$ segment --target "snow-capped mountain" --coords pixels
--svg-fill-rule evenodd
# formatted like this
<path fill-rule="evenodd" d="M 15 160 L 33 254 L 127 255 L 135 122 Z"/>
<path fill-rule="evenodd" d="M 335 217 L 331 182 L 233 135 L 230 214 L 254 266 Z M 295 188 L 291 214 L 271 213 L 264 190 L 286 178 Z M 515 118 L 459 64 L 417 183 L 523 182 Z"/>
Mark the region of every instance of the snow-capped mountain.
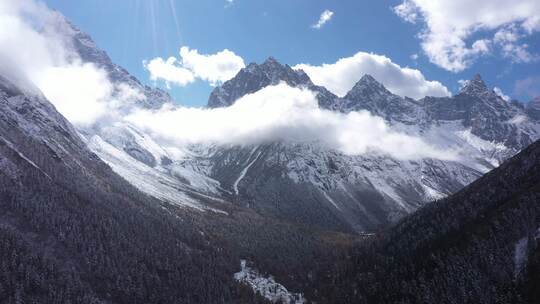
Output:
<path fill-rule="evenodd" d="M 338 109 L 344 112 L 366 110 L 373 114 L 384 118 L 390 122 L 401 122 L 407 124 L 418 124 L 425 116 L 421 109 L 421 103 L 415 100 L 408 98 L 403 98 L 392 93 L 370 75 L 364 75 L 343 98 L 336 101 Z"/>
<path fill-rule="evenodd" d="M 393 128 L 412 135 L 420 136 L 433 145 L 447 149 L 460 148 L 462 157 L 459 161 L 445 161 L 430 159 L 415 161 L 396 160 L 384 155 L 371 154 L 358 156 L 351 156 L 313 144 L 299 144 L 295 145 L 278 143 L 255 147 L 223 149 L 211 158 L 214 164 L 211 173 L 224 187 L 235 191 L 243 203 L 278 217 L 313 225 L 333 228 L 347 226 L 357 230 L 373 229 L 389 223 L 429 201 L 441 198 L 462 188 L 538 138 L 539 130 L 538 120 L 528 114 L 522 107 L 505 101 L 486 86 L 478 74 L 455 96 L 447 98 L 428 97 L 418 100 L 395 95 L 369 75 L 365 75 L 342 99 L 332 94 L 318 94 L 320 107 L 345 112 L 366 110 L 385 119 Z M 280 81 L 284 81 L 290 85 L 311 88 L 312 84 L 304 73 L 279 64 L 272 58 L 260 65 L 251 64 L 235 77 L 212 92 L 209 102 L 209 107 L 230 105 L 234 99 Z M 317 87 L 317 92 L 328 92 Z"/>
<path fill-rule="evenodd" d="M 526 111 L 520 106 L 515 103 L 505 101 L 492 90 L 488 89 L 486 85 L 482 80 L 480 75 L 475 75 L 462 89 L 459 94 L 451 98 L 439 98 L 427 97 L 422 100 L 430 119 L 434 121 L 446 121 L 450 120 L 461 121 L 464 127 L 470 128 L 473 134 L 485 140 L 501 143 L 516 152 L 531 144 L 538 136 L 538 130 L 539 121 L 536 117 L 528 115 Z"/>
<path fill-rule="evenodd" d="M 326 108 L 331 108 L 337 96 L 332 93 L 325 88 L 320 86 L 314 85 L 308 75 L 303 70 L 293 70 L 290 66 L 280 64 L 274 57 L 270 57 L 262 64 L 250 63 L 247 67 L 243 69 L 232 79 L 226 82 L 221 86 L 214 89 L 209 97 L 208 104 L 208 108 L 225 107 L 231 105 L 238 99 L 247 94 L 253 93 L 265 87 L 283 82 L 293 87 L 305 87 L 316 93 L 321 107 Z"/>
<path fill-rule="evenodd" d="M 445 98 L 428 97 L 418 100 L 395 95 L 371 76 L 365 74 L 344 97 L 338 97 L 323 87 L 314 85 L 306 73 L 281 64 L 271 57 L 262 64 L 251 63 L 230 80 L 215 88 L 208 100 L 208 108 L 231 106 L 238 98 L 283 81 L 293 87 L 307 88 L 315 92 L 321 108 L 345 113 L 364 110 L 381 117 L 395 130 L 419 137 L 437 148 L 459 151 L 459 160 L 450 161 L 427 158 L 416 160 L 399 160 L 376 152 L 360 155 L 350 155 L 313 143 L 289 143 L 277 142 L 251 146 L 194 145 L 185 147 L 165 147 L 129 123 L 117 123 L 99 128 L 80 130 L 85 137 L 90 148 L 117 172 L 141 190 L 169 203 L 205 210 L 216 210 L 222 200 L 231 200 L 265 215 L 299 224 L 343 231 L 361 231 L 374 230 L 386 226 L 430 201 L 444 197 L 464 187 L 536 139 L 540 131 L 538 118 L 529 110 L 504 100 L 487 87 L 479 76 L 475 76 L 456 96 Z M 75 46 L 81 58 L 97 64 L 108 72 L 112 81 L 125 84 L 144 93 L 143 107 L 157 108 L 171 100 L 165 93 L 142 85 L 124 69 L 112 63 L 106 53 L 98 49 L 89 36 L 69 24 Z"/>

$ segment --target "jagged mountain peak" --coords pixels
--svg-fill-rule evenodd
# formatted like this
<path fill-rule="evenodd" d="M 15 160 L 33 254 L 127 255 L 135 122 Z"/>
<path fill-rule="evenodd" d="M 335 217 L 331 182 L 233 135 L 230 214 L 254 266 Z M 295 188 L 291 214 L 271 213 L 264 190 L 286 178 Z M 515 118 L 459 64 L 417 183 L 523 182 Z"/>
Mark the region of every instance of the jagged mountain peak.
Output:
<path fill-rule="evenodd" d="M 479 73 L 475 74 L 471 80 L 467 81 L 467 82 L 460 91 L 460 94 L 464 94 L 474 96 L 478 96 L 487 93 L 489 93 L 489 90 L 487 86 L 480 75 Z"/>
<path fill-rule="evenodd" d="M 369 74 L 364 74 L 358 82 L 359 83 L 373 83 L 381 85 L 374 77 Z"/>
<path fill-rule="evenodd" d="M 384 85 L 369 74 L 364 74 L 361 78 L 355 85 L 353 88 L 354 91 L 355 88 L 362 87 L 367 87 L 376 88 L 381 91 L 385 91 L 389 92 Z"/>
<path fill-rule="evenodd" d="M 262 65 L 272 66 L 283 66 L 275 57 L 271 56 L 269 56 L 264 62 Z"/>
<path fill-rule="evenodd" d="M 358 98 L 367 99 L 365 98 L 371 99 L 375 97 L 390 96 L 394 95 L 381 83 L 372 76 L 366 73 L 353 87 L 346 95 L 344 98 L 353 100 Z"/>
<path fill-rule="evenodd" d="M 223 107 L 231 105 L 239 98 L 247 94 L 253 93 L 267 86 L 274 85 L 284 82 L 293 87 L 312 87 L 314 86 L 310 78 L 304 71 L 292 69 L 289 65 L 280 63 L 274 57 L 270 57 L 261 64 L 251 63 L 246 67 L 240 70 L 236 76 L 226 82 L 221 86 L 213 90 L 209 98 L 208 105 L 209 108 Z"/>
<path fill-rule="evenodd" d="M 260 63 L 253 62 L 249 63 L 245 68 L 241 70 L 255 71 L 268 70 L 283 70 L 287 69 L 288 65 L 281 64 L 278 60 L 271 56 L 270 56 L 263 62 L 259 64 Z"/>
<path fill-rule="evenodd" d="M 344 97 L 340 109 L 345 112 L 362 110 L 366 110 L 373 114 L 384 118 L 389 121 L 397 121 L 409 124 L 413 124 L 418 120 L 420 111 L 419 106 L 414 100 L 407 98 L 403 98 L 394 94 L 372 76 L 366 73 Z"/>
<path fill-rule="evenodd" d="M 283 78 L 279 80 L 287 81 L 286 77 L 293 77 L 302 76 L 302 82 L 312 82 L 304 71 L 297 71 L 291 68 L 289 65 L 280 63 L 276 58 L 270 56 L 261 64 L 252 63 L 252 70 L 261 72 L 265 73 L 268 77 L 273 78 Z"/>

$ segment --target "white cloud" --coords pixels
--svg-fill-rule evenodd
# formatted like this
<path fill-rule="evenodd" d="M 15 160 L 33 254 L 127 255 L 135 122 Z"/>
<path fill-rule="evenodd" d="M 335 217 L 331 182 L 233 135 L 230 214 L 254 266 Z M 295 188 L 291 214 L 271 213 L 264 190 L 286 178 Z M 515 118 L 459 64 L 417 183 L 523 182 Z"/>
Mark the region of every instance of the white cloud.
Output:
<path fill-rule="evenodd" d="M 86 126 L 94 123 L 98 120 L 114 114 L 119 107 L 135 98 L 140 98 L 140 92 L 128 91 L 121 84 L 115 85 L 110 82 L 106 72 L 92 64 L 82 62 L 74 51 L 70 50 L 71 40 L 66 35 L 70 32 L 64 18 L 59 13 L 51 11 L 43 4 L 29 0 L 0 1 L 0 69 L 1 73 L 15 79 L 19 79 L 24 88 L 38 94 L 40 90 L 68 120 L 77 125 Z"/>
<path fill-rule="evenodd" d="M 315 94 L 305 89 L 293 88 L 283 84 L 278 85 L 267 87 L 257 92 L 243 97 L 227 108 L 208 109 L 179 107 L 170 105 L 158 110 L 139 110 L 126 117 L 127 121 L 148 132 L 156 139 L 174 146 L 197 143 L 240 144 L 255 144 L 274 141 L 310 142 L 315 141 L 349 154 L 361 154 L 371 151 L 377 151 L 401 159 L 415 159 L 427 157 L 443 159 L 455 159 L 456 155 L 452 152 L 439 150 L 429 145 L 419 138 L 395 132 L 386 125 L 383 119 L 373 116 L 366 111 L 345 114 L 319 108 Z"/>
<path fill-rule="evenodd" d="M 503 56 L 510 59 L 514 62 L 521 63 L 527 63 L 532 62 L 538 59 L 538 55 L 530 53 L 527 49 L 528 45 L 523 43 L 521 44 L 517 41 L 525 36 L 525 35 L 520 32 L 519 28 L 514 25 L 510 25 L 497 31 L 493 37 L 493 41 L 498 44 L 501 48 Z"/>
<path fill-rule="evenodd" d="M 404 2 L 398 5 L 393 8 L 394 12 L 400 17 L 406 21 L 412 23 L 416 23 L 417 18 L 418 18 L 416 5 L 413 2 L 409 1 L 404 1 Z"/>
<path fill-rule="evenodd" d="M 180 55 L 182 59 L 182 65 L 193 72 L 195 76 L 203 80 L 207 81 L 214 86 L 230 79 L 238 73 L 240 69 L 244 68 L 245 64 L 242 58 L 230 50 L 226 49 L 215 54 L 209 55 L 199 54 L 197 50 L 191 50 L 187 47 L 182 47 L 180 50 Z"/>
<path fill-rule="evenodd" d="M 406 22 L 415 22 L 421 19 L 425 22 L 425 28 L 419 35 L 422 41 L 421 45 L 430 61 L 449 71 L 458 72 L 463 70 L 470 66 L 477 57 L 492 52 L 491 42 L 495 41 L 502 50 L 503 56 L 509 57 L 518 62 L 529 62 L 535 58 L 526 51 L 526 45 L 517 43 L 516 33 L 521 33 L 519 38 L 532 34 L 540 29 L 540 0 L 517 0 L 513 1 L 499 0 L 480 0 L 476 1 L 462 0 L 405 0 L 399 5 L 394 8 L 394 12 Z M 502 29 L 506 27 L 513 27 L 516 32 L 512 37 L 508 36 L 504 38 L 501 34 L 492 37 L 485 32 Z M 472 36 L 485 36 L 475 41 L 469 42 Z M 500 43 L 502 38 L 506 39 L 504 43 Z"/>
<path fill-rule="evenodd" d="M 419 55 L 415 53 L 411 55 L 410 54 L 410 59 L 413 59 L 411 60 L 416 61 L 419 57 Z"/>
<path fill-rule="evenodd" d="M 76 64 L 57 67 L 51 67 L 43 71 L 43 74 L 35 79 L 35 83 L 49 100 L 53 101 L 57 109 L 61 113 L 74 123 L 87 125 L 92 123 L 107 113 L 108 109 L 107 101 L 111 99 L 113 88 L 107 78 L 107 74 L 103 71 L 90 64 Z"/>
<path fill-rule="evenodd" d="M 187 47 L 181 47 L 179 54 L 181 59 L 171 57 L 166 60 L 160 57 L 155 58 L 147 62 L 142 62 L 149 72 L 151 80 L 162 80 L 168 84 L 175 84 L 179 86 L 185 86 L 199 79 L 209 82 L 213 87 L 228 80 L 236 75 L 240 69 L 244 68 L 245 64 L 242 58 L 231 51 L 226 49 L 217 53 L 208 55 L 199 53 L 196 49 L 190 49 Z"/>
<path fill-rule="evenodd" d="M 509 58 L 514 62 L 519 63 L 528 63 L 532 62 L 537 61 L 539 57 L 537 54 L 533 54 L 528 51 L 528 44 L 522 44 L 506 43 L 502 47 L 503 56 Z"/>
<path fill-rule="evenodd" d="M 511 100 L 509 96 L 504 94 L 502 90 L 500 88 L 496 87 L 495 88 L 494 86 L 493 91 L 503 99 L 508 102 L 509 101 Z"/>
<path fill-rule="evenodd" d="M 540 31 L 540 15 L 536 14 L 538 15 L 529 18 L 523 22 L 522 26 L 528 34 L 530 34 L 536 31 Z"/>
<path fill-rule="evenodd" d="M 322 12 L 319 19 L 316 23 L 312 25 L 312 28 L 319 29 L 329 21 L 330 21 L 334 14 L 335 13 L 327 9 Z"/>
<path fill-rule="evenodd" d="M 438 81 L 428 81 L 419 70 L 406 67 L 403 68 L 393 62 L 387 57 L 370 53 L 360 52 L 351 57 L 343 58 L 332 64 L 324 64 L 320 66 L 314 66 L 306 64 L 300 64 L 293 67 L 296 69 L 303 69 L 310 77 L 315 84 L 323 86 L 339 96 L 344 96 L 364 74 L 369 74 L 379 81 L 395 94 L 403 96 L 407 96 L 418 99 L 427 96 L 450 96 L 449 90 Z"/>
<path fill-rule="evenodd" d="M 185 86 L 195 81 L 195 76 L 190 70 L 178 65 L 178 61 L 175 57 L 170 57 L 166 60 L 160 57 L 158 57 L 153 59 L 148 62 L 144 62 L 143 64 L 150 73 L 150 79 L 154 81 L 160 80 L 164 80 L 169 86 L 170 82 L 179 86 Z"/>
<path fill-rule="evenodd" d="M 459 89 L 461 89 L 466 86 L 469 82 L 469 80 L 460 79 L 457 81 L 459 85 Z"/>

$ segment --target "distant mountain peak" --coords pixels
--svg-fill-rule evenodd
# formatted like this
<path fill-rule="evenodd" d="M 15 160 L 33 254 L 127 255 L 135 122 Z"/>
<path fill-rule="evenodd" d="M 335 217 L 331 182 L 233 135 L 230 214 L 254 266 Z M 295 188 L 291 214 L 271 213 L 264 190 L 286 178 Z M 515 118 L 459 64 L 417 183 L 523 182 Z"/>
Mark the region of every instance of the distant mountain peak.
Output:
<path fill-rule="evenodd" d="M 234 77 L 226 82 L 221 86 L 216 88 L 211 94 L 207 105 L 212 108 L 232 105 L 237 99 L 247 94 L 255 92 L 267 86 L 274 85 L 284 82 L 293 87 L 312 87 L 313 83 L 307 74 L 301 70 L 294 70 L 288 65 L 279 63 L 274 57 L 270 56 L 261 64 L 251 63 Z"/>
<path fill-rule="evenodd" d="M 378 87 L 378 88 L 383 90 L 387 90 L 384 86 L 383 84 L 378 81 L 372 76 L 369 74 L 364 74 L 361 79 L 357 82 L 357 85 L 368 85 L 374 87 Z"/>
<path fill-rule="evenodd" d="M 468 95 L 477 96 L 490 91 L 480 75 L 479 73 L 475 74 L 471 80 L 467 81 L 467 82 L 460 91 L 460 94 L 464 94 Z"/>
<path fill-rule="evenodd" d="M 472 81 L 478 81 L 483 82 L 481 75 L 478 73 L 477 73 L 473 76 Z"/>
<path fill-rule="evenodd" d="M 264 61 L 263 65 L 280 65 L 281 67 L 281 63 L 278 62 L 275 57 L 271 56 L 270 56 Z"/>
<path fill-rule="evenodd" d="M 369 74 L 364 74 L 359 81 L 360 82 L 373 82 L 378 83 L 378 82 L 374 77 Z"/>
<path fill-rule="evenodd" d="M 388 96 L 393 95 L 383 84 L 378 81 L 372 76 L 368 74 L 364 74 L 361 78 L 346 95 L 344 98 L 347 99 L 354 99 L 358 97 L 362 97 L 363 98 L 371 96 L 380 95 Z"/>

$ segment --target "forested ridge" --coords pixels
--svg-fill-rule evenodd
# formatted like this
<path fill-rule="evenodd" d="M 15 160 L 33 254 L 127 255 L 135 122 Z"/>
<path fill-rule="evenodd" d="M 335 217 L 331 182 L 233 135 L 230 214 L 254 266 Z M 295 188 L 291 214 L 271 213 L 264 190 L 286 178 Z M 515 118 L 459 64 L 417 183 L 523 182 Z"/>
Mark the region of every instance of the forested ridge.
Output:
<path fill-rule="evenodd" d="M 540 182 L 540 141 L 532 145 L 494 170 L 461 191 L 445 199 L 431 203 L 414 214 L 405 218 L 394 227 L 356 246 L 342 257 L 342 261 L 321 270 L 332 274 L 315 283 L 314 296 L 324 303 L 538 303 L 540 283 L 538 275 L 539 264 Z M 518 248 L 520 242 L 524 245 L 522 254 Z"/>

